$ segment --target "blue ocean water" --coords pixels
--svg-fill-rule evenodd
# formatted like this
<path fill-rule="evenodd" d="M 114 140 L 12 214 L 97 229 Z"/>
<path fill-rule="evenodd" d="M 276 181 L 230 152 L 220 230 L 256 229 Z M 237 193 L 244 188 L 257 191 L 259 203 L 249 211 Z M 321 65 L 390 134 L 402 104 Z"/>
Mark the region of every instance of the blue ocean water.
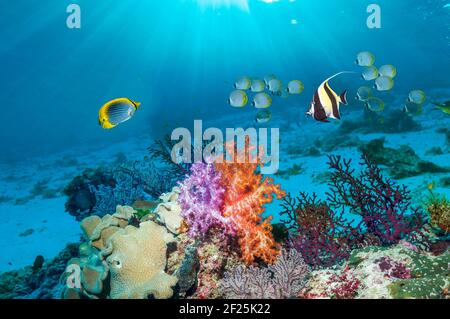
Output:
<path fill-rule="evenodd" d="M 126 0 L 18 0 L 0 3 L 0 98 L 3 103 L 0 130 L 0 163 L 3 167 L 0 216 L 8 216 L 1 230 L 0 244 L 6 251 L 0 262 L 0 271 L 31 264 L 37 254 L 53 258 L 66 243 L 80 238 L 79 225 L 64 210 L 65 197 L 22 204 L 23 190 L 52 175 L 59 175 L 52 187 L 60 192 L 65 184 L 87 167 L 96 167 L 109 160 L 113 160 L 119 151 L 132 158 L 146 153 L 146 147 L 177 127 L 191 128 L 197 118 L 220 128 L 254 126 L 255 108 L 234 109 L 227 102 L 235 80 L 242 76 L 261 78 L 272 73 L 285 82 L 298 78 L 306 88 L 301 95 L 282 99 L 275 96 L 271 110 L 274 120 L 265 126 L 280 128 L 281 144 L 280 168 L 285 170 L 297 161 L 286 150 L 316 138 L 329 142 L 334 137 L 327 128 L 338 128 L 340 123 L 323 124 L 305 116 L 314 92 L 323 80 L 341 71 L 353 71 L 334 80 L 332 86 L 339 93 L 348 88 L 350 105 L 342 110 L 343 120 L 364 121 L 361 115 L 364 105 L 355 101 L 356 90 L 365 83 L 359 76 L 361 69 L 354 62 L 359 51 L 370 51 L 376 56 L 376 65 L 391 64 L 397 68 L 394 90 L 378 94 L 386 103 L 385 113 L 400 110 L 410 91 L 416 89 L 426 91 L 428 99 L 422 115 L 413 119 L 428 129 L 414 134 L 393 134 L 389 136 L 390 146 L 410 145 L 422 157 L 431 146 L 446 148 L 442 133 L 436 134 L 434 128 L 450 128 L 450 118 L 447 114 L 434 110 L 429 101 L 450 101 L 450 5 L 447 0 L 375 0 L 381 11 L 381 28 L 368 28 L 367 20 L 371 13 L 366 11 L 374 0 Z M 118 97 L 127 97 L 143 103 L 133 119 L 111 130 L 103 130 L 98 124 L 98 110 L 105 102 Z M 286 191 L 296 193 L 300 190 L 326 192 L 326 183 L 313 183 L 314 176 L 327 171 L 326 158 L 306 157 L 302 161 L 306 172 L 300 178 L 276 179 Z M 65 10 L 72 2 L 80 6 L 82 28 L 70 29 L 66 24 L 69 13 Z M 426 175 L 405 182 L 415 191 L 420 192 L 425 184 L 434 180 L 434 176 Z M 55 166 L 55 160 L 67 153 L 79 163 L 65 170 L 64 165 Z M 428 156 L 428 160 L 449 167 L 449 156 L 447 151 L 443 156 Z M 279 221 L 279 202 L 268 206 L 267 213 L 274 215 L 274 222 Z M 356 159 L 360 155 L 356 149 L 345 148 L 337 152 Z M 348 136 L 368 140 L 384 135 L 352 133 Z M 28 241 L 29 228 L 39 237 Z M 439 191 L 450 193 L 447 185 Z M 23 219 L 25 213 L 35 217 Z"/>
<path fill-rule="evenodd" d="M 66 25 L 66 7 L 72 2 L 59 0 L 37 1 L 20 0 L 0 4 L 1 19 L 0 24 L 1 96 L 3 103 L 3 122 L 0 128 L 2 161 L 14 161 L 76 146 L 87 146 L 98 141 L 109 143 L 145 132 L 158 136 L 166 123 L 191 125 L 194 118 L 216 118 L 234 112 L 225 104 L 231 87 L 238 75 L 261 76 L 272 73 L 283 79 L 301 79 L 305 84 L 305 94 L 294 102 L 300 106 L 298 121 L 302 121 L 315 87 L 325 78 L 339 71 L 356 69 L 353 62 L 357 53 L 364 50 L 372 51 L 381 63 L 392 63 L 398 68 L 396 92 L 405 95 L 413 88 L 449 87 L 449 10 L 444 0 L 424 1 L 419 0 L 377 1 L 382 10 L 382 29 L 370 29 L 365 25 L 369 14 L 365 11 L 372 1 L 331 0 L 315 1 L 231 1 L 228 7 L 219 0 L 177 0 L 77 1 L 81 9 L 81 29 L 69 29 Z M 107 132 L 97 129 L 97 109 L 113 97 L 130 96 L 143 103 L 141 112 L 131 125 Z M 249 5 L 247 10 L 242 10 L 242 3 Z"/>

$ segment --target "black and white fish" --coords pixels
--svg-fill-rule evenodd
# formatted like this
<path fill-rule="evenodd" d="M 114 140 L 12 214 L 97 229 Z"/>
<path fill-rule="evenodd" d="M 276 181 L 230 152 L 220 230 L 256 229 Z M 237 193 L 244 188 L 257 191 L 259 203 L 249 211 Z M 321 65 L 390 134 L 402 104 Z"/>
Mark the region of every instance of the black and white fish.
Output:
<path fill-rule="evenodd" d="M 323 82 L 316 91 L 312 100 L 310 110 L 305 114 L 311 116 L 316 120 L 323 122 L 329 122 L 328 119 L 341 119 L 340 110 L 340 103 L 347 105 L 347 89 L 339 96 L 330 86 L 328 82 L 332 79 L 342 74 L 349 73 L 354 73 L 352 72 L 341 72 L 334 75 Z"/>

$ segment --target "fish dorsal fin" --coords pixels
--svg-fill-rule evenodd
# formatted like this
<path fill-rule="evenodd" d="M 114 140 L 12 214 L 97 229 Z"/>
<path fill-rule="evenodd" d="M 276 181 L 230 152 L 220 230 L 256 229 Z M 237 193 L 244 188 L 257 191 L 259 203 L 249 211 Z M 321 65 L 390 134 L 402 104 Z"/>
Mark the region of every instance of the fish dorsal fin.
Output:
<path fill-rule="evenodd" d="M 322 86 L 326 83 L 338 76 L 344 74 L 353 74 L 356 72 L 348 71 L 344 71 L 340 72 L 330 77 L 324 81 L 321 85 Z"/>

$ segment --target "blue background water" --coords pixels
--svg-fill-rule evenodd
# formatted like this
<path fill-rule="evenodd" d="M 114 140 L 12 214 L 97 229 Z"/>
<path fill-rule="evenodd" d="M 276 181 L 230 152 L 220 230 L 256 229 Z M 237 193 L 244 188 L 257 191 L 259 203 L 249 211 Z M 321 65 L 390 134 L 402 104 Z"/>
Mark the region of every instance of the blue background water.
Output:
<path fill-rule="evenodd" d="M 262 76 L 271 72 L 285 79 L 301 79 L 305 84 L 305 94 L 294 102 L 299 106 L 299 121 L 305 120 L 303 114 L 315 88 L 324 78 L 339 71 L 356 68 L 353 62 L 358 51 L 369 50 L 381 58 L 376 62 L 394 64 L 399 72 L 396 89 L 398 94 L 407 94 L 411 88 L 450 87 L 449 8 L 443 8 L 447 1 L 401 0 L 376 0 L 382 9 L 382 29 L 372 30 L 366 27 L 366 7 L 374 1 L 357 0 L 285 1 L 269 4 L 254 0 L 249 1 L 249 12 L 235 7 L 203 7 L 193 0 L 121 0 L 76 1 L 82 8 L 82 29 L 72 30 L 66 27 L 66 8 L 70 1 L 54 0 L 18 0 L 0 2 L 0 43 L 2 122 L 0 126 L 1 161 L 14 161 L 71 147 L 92 145 L 99 141 L 109 144 L 146 131 L 157 137 L 168 127 L 192 125 L 193 118 L 215 118 L 234 111 L 225 103 L 233 82 L 239 75 Z M 142 109 L 134 120 L 109 132 L 99 129 L 97 122 L 97 110 L 107 100 L 125 95 L 143 103 Z M 292 19 L 299 20 L 297 25 L 290 24 Z"/>
<path fill-rule="evenodd" d="M 322 197 L 328 189 L 323 177 L 327 170 L 326 151 L 319 157 L 303 154 L 317 139 L 329 143 L 341 122 L 322 125 L 304 115 L 315 89 L 327 77 L 344 70 L 362 72 L 354 63 L 357 52 L 368 50 L 376 55 L 376 66 L 393 63 L 398 69 L 395 88 L 389 93 L 376 93 L 386 101 L 385 114 L 399 109 L 411 89 L 423 89 L 429 100 L 450 101 L 450 6 L 444 7 L 449 0 L 376 0 L 382 10 L 382 28 L 373 30 L 366 28 L 367 7 L 374 0 L 283 0 L 270 4 L 258 0 L 240 1 L 248 4 L 248 10 L 218 5 L 219 0 L 17 0 L 0 2 L 0 96 L 1 100 L 0 155 L 0 271 L 15 269 L 31 264 L 39 253 L 47 259 L 56 256 L 67 243 L 80 241 L 80 224 L 63 209 L 67 198 L 61 192 L 72 179 L 86 168 L 94 168 L 114 161 L 118 153 L 123 152 L 128 159 L 141 158 L 153 140 L 179 126 L 191 128 L 195 119 L 205 120 L 204 126 L 235 127 L 254 125 L 255 108 L 233 109 L 226 102 L 235 80 L 241 76 L 261 77 L 273 73 L 285 82 L 294 79 L 302 80 L 306 88 L 302 95 L 281 99 L 276 97 L 270 110 L 274 116 L 268 126 L 279 127 L 281 134 L 280 170 L 286 170 L 296 163 L 304 169 L 299 176 L 273 176 L 285 191 L 296 194 L 300 191 L 316 192 Z M 340 138 L 366 141 L 385 136 L 387 146 L 396 148 L 404 144 L 411 146 L 420 157 L 442 166 L 449 166 L 450 158 L 442 129 L 450 127 L 450 117 L 436 110 L 427 102 L 424 114 L 412 118 L 423 125 L 421 131 L 366 134 L 352 132 Z M 102 130 L 97 123 L 97 110 L 107 101 L 119 97 L 128 97 L 143 103 L 133 119 L 112 130 Z M 343 119 L 364 120 L 362 103 L 354 101 L 355 90 L 365 82 L 357 74 L 340 76 L 332 81 L 332 87 L 339 93 L 344 89 L 350 89 L 350 106 L 343 108 Z M 436 192 L 450 196 L 450 189 L 440 181 L 449 174 L 424 174 L 399 181 L 411 189 L 415 204 L 419 204 L 429 182 L 437 181 Z M 81 6 L 82 29 L 72 30 L 66 27 L 66 7 L 73 2 Z M 357 161 L 360 155 L 356 147 L 338 147 L 332 151 Z M 266 206 L 265 214 L 274 216 L 273 222 L 279 222 L 279 201 Z M 440 155 L 426 154 L 431 147 L 440 147 L 447 153 Z M 216 2 L 216 7 L 199 4 L 212 1 Z"/>

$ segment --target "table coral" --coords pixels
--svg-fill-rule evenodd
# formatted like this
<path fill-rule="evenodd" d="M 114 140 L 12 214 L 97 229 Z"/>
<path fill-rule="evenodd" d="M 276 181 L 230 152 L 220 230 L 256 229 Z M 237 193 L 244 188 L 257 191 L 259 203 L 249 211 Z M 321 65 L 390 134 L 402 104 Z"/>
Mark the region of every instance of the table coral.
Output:
<path fill-rule="evenodd" d="M 128 226 L 124 229 L 120 230 L 109 239 L 107 247 L 102 252 L 110 268 L 111 278 L 111 288 L 110 297 L 113 299 L 120 298 L 141 299 L 146 298 L 152 295 L 158 299 L 171 297 L 173 293 L 172 287 L 176 285 L 177 281 L 176 277 L 168 275 L 165 271 L 166 265 L 166 257 L 168 234 L 164 227 L 160 226 L 153 222 L 149 221 L 140 224 L 139 228 L 132 226 Z"/>

